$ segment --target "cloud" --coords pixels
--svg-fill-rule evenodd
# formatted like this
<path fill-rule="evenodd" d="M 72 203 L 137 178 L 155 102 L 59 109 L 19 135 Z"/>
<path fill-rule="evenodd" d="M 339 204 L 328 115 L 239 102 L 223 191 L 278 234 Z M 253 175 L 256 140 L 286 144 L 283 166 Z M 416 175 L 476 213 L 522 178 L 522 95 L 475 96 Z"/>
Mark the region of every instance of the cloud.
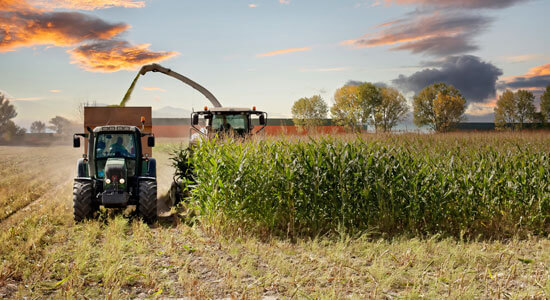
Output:
<path fill-rule="evenodd" d="M 524 54 L 526 55 L 508 56 L 503 57 L 504 60 L 511 63 L 520 63 L 535 60 L 543 57 L 542 55 L 538 54 Z"/>
<path fill-rule="evenodd" d="M 248 6 L 251 8 L 255 8 L 258 6 L 255 4 L 249 4 Z"/>
<path fill-rule="evenodd" d="M 487 99 L 496 96 L 496 84 L 499 76 L 503 74 L 501 70 L 492 64 L 487 62 L 482 61 L 479 57 L 467 55 L 461 56 L 451 56 L 439 61 L 434 61 L 423 64 L 431 67 L 415 73 L 409 76 L 401 75 L 391 82 L 404 91 L 411 91 L 417 93 L 425 87 L 433 83 L 442 82 L 453 85 L 459 90 L 469 103 L 476 102 L 483 102 Z"/>
<path fill-rule="evenodd" d="M 109 39 L 128 29 L 131 26 L 121 23 L 109 23 L 96 17 L 76 12 L 49 12 L 37 11 L 33 9 L 18 12 L 12 11 L 0 11 L 0 52 L 11 51 L 17 48 L 38 45 L 70 46 L 86 40 L 103 39 Z"/>
<path fill-rule="evenodd" d="M 141 89 L 148 91 L 153 91 L 166 92 L 166 90 L 161 88 L 155 87 L 144 87 Z"/>
<path fill-rule="evenodd" d="M 550 85 L 550 64 L 543 65 L 531 68 L 527 74 L 520 76 L 512 77 L 505 81 L 499 82 L 498 89 L 527 89 L 531 90 L 535 92 L 539 92 L 547 86 Z"/>
<path fill-rule="evenodd" d="M 438 56 L 444 56 L 462 53 L 474 50 L 478 48 L 472 41 L 473 37 L 487 27 L 491 20 L 490 18 L 478 15 L 472 15 L 456 13 L 451 14 L 447 13 L 435 12 L 433 15 L 416 17 L 411 20 L 407 19 L 402 19 L 386 23 L 379 26 L 381 30 L 373 34 L 369 34 L 355 40 L 341 42 L 358 48 L 392 45 L 397 45 L 390 50 L 408 50 L 414 53 L 425 53 Z"/>
<path fill-rule="evenodd" d="M 293 48 L 278 50 L 266 53 L 255 55 L 258 57 L 266 57 L 284 54 L 295 52 L 311 51 L 311 48 L 307 47 L 304 48 Z"/>
<path fill-rule="evenodd" d="M 108 40 L 102 40 L 91 43 L 82 45 L 74 49 L 68 51 L 72 58 L 71 62 L 79 65 L 86 70 L 96 72 L 114 72 L 120 70 L 133 70 L 142 65 L 154 62 L 158 62 L 172 57 L 178 54 L 177 52 L 168 52 L 164 51 L 156 52 L 148 50 L 149 44 L 145 44 L 134 46 L 126 41 Z"/>
<path fill-rule="evenodd" d="M 0 0 L 0 52 L 13 51 L 21 47 L 27 47 L 37 45 L 43 45 L 63 47 L 77 47 L 67 51 L 72 57 L 71 63 L 79 64 L 85 70 L 97 72 L 114 72 L 120 70 L 132 70 L 145 63 L 157 62 L 174 56 L 178 53 L 165 51 L 155 52 L 148 49 L 149 44 L 133 45 L 120 38 L 120 34 L 130 28 L 129 24 L 121 23 L 111 23 L 94 16 L 78 12 L 64 11 L 62 12 L 47 10 L 51 8 L 60 8 L 96 9 L 116 6 L 131 7 L 139 7 L 145 2 L 128 0 L 35 0 L 30 3 L 48 6 L 48 8 L 36 7 L 22 0 Z"/>
<path fill-rule="evenodd" d="M 63 90 L 56 89 L 53 89 L 49 90 L 49 92 L 54 93 L 61 93 L 62 91 Z"/>
<path fill-rule="evenodd" d="M 287 5 L 290 4 L 291 0 L 279 0 L 279 3 Z"/>
<path fill-rule="evenodd" d="M 31 0 L 30 3 L 34 6 L 50 9 L 56 9 L 60 8 L 67 9 L 84 10 L 88 10 L 105 9 L 115 7 L 136 8 L 140 8 L 145 6 L 145 1 L 129 0 L 63 0 Z"/>
<path fill-rule="evenodd" d="M 384 0 L 387 5 L 394 3 L 400 5 L 418 5 L 431 7 L 444 8 L 469 9 L 477 9 L 481 8 L 492 9 L 501 9 L 509 7 L 518 3 L 524 2 L 528 2 L 530 0 Z"/>

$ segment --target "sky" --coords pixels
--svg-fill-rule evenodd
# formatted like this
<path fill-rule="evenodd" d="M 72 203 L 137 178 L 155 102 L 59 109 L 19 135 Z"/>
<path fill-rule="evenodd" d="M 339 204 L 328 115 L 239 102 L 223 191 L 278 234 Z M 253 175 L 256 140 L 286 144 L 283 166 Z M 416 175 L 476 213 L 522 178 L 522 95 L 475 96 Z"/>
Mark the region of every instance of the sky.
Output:
<path fill-rule="evenodd" d="M 224 106 L 256 107 L 269 113 L 270 117 L 290 117 L 293 101 L 318 94 L 331 106 L 335 90 L 352 82 L 373 82 L 395 87 L 410 99 L 427 84 L 442 81 L 456 86 L 467 99 L 467 116 L 470 121 L 490 121 L 497 96 L 506 89 L 529 89 L 539 96 L 545 86 L 550 84 L 550 37 L 549 0 L 242 0 L 0 0 L 0 91 L 8 97 L 18 111 L 16 123 L 27 128 L 35 120 L 47 121 L 57 115 L 79 120 L 79 104 L 119 104 L 139 68 L 144 64 L 158 63 L 193 79 L 211 91 Z M 128 106 L 152 106 L 154 111 L 190 111 L 211 104 L 200 93 L 174 79 L 158 73 L 149 73 L 139 80 Z"/>

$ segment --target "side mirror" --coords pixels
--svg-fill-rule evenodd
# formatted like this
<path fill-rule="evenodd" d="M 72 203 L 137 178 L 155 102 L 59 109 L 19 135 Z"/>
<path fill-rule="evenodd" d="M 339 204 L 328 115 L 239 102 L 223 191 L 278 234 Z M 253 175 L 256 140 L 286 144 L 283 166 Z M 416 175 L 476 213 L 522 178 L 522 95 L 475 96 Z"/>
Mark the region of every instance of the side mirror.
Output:
<path fill-rule="evenodd" d="M 263 114 L 259 116 L 259 123 L 261 126 L 265 126 L 266 124 L 266 122 L 265 115 Z"/>
<path fill-rule="evenodd" d="M 198 114 L 193 114 L 192 119 L 192 125 L 196 125 L 195 126 L 199 124 L 199 118 Z"/>
<path fill-rule="evenodd" d="M 155 140 L 154 136 L 149 136 L 147 140 L 147 143 L 148 147 L 155 147 Z"/>
<path fill-rule="evenodd" d="M 74 136 L 73 139 L 73 147 L 76 148 L 80 148 L 80 138 L 76 136 Z"/>

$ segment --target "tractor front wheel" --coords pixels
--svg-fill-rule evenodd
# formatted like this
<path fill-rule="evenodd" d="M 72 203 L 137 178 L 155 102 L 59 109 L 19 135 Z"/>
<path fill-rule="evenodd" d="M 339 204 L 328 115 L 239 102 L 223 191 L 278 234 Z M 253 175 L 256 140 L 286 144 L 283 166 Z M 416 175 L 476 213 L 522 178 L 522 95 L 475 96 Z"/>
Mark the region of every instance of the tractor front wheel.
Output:
<path fill-rule="evenodd" d="M 75 222 L 80 222 L 93 217 L 93 215 L 96 209 L 92 202 L 92 193 L 93 187 L 91 181 L 75 181 L 73 187 L 73 214 Z"/>
<path fill-rule="evenodd" d="M 157 218 L 157 185 L 155 181 L 141 181 L 139 184 L 139 203 L 137 207 L 138 212 L 139 216 L 149 223 L 154 222 Z"/>

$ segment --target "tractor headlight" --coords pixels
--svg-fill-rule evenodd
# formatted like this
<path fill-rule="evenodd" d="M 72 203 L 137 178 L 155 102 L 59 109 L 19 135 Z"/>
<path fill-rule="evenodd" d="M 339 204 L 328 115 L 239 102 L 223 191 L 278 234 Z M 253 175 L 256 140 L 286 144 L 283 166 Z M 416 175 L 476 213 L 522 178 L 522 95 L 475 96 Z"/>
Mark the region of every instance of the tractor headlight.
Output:
<path fill-rule="evenodd" d="M 105 178 L 105 183 L 107 184 L 111 184 L 111 180 L 107 178 L 106 180 Z"/>
<path fill-rule="evenodd" d="M 125 182 L 125 181 L 122 177 L 119 181 L 120 184 L 124 184 Z"/>

